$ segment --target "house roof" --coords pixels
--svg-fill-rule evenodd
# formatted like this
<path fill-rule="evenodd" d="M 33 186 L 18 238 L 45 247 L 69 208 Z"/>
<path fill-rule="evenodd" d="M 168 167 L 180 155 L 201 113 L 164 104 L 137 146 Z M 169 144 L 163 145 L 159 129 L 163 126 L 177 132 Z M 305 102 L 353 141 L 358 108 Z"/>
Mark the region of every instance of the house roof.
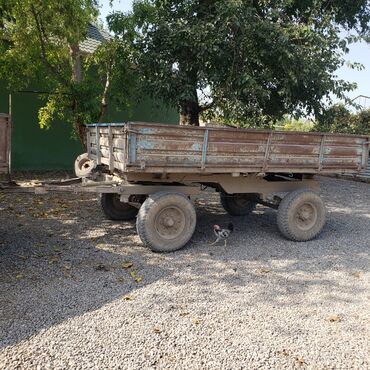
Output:
<path fill-rule="evenodd" d="M 87 34 L 87 38 L 83 41 L 80 44 L 80 48 L 81 52 L 89 54 L 92 54 L 97 49 L 99 45 L 111 39 L 113 37 L 109 33 L 105 31 L 90 23 L 88 27 Z"/>

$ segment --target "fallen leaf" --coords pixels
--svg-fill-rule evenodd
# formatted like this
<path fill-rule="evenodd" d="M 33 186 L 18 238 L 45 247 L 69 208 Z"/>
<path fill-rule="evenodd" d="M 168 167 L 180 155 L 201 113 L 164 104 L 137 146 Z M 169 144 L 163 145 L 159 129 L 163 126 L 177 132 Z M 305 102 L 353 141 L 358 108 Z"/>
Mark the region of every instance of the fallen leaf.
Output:
<path fill-rule="evenodd" d="M 66 264 L 65 266 L 64 264 L 64 269 L 67 270 L 71 270 L 71 265 Z"/>
<path fill-rule="evenodd" d="M 22 274 L 18 274 L 14 277 L 18 280 L 20 280 L 24 278 L 24 275 Z"/>
<path fill-rule="evenodd" d="M 200 319 L 196 318 L 192 318 L 192 320 L 193 324 L 198 325 L 200 323 Z"/>
<path fill-rule="evenodd" d="M 122 277 L 117 277 L 117 281 L 121 283 L 124 282 L 124 278 Z"/>
<path fill-rule="evenodd" d="M 351 275 L 357 278 L 361 278 L 362 275 L 361 272 L 353 272 Z"/>
<path fill-rule="evenodd" d="M 134 264 L 128 261 L 124 261 L 126 262 L 123 262 L 121 266 L 123 267 L 121 268 L 127 269 L 131 268 L 133 265 Z"/>
<path fill-rule="evenodd" d="M 130 276 L 134 279 L 136 283 L 139 283 L 142 279 L 142 277 L 138 276 L 135 271 L 131 271 L 130 274 Z"/>
<path fill-rule="evenodd" d="M 135 299 L 131 296 L 126 295 L 126 296 L 123 297 L 123 300 L 127 301 L 131 301 Z"/>
<path fill-rule="evenodd" d="M 187 316 L 191 313 L 187 312 L 180 312 L 179 316 L 183 317 L 186 316 Z"/>
<path fill-rule="evenodd" d="M 331 322 L 338 322 L 342 321 L 341 317 L 338 315 L 333 315 L 331 316 L 327 319 Z"/>
<path fill-rule="evenodd" d="M 27 260 L 28 258 L 28 256 L 20 255 L 17 256 L 23 260 Z"/>
<path fill-rule="evenodd" d="M 161 333 L 161 329 L 157 328 L 153 328 L 153 332 L 156 333 Z"/>
<path fill-rule="evenodd" d="M 271 272 L 271 269 L 266 268 L 262 268 L 258 271 L 261 273 L 267 273 Z"/>
<path fill-rule="evenodd" d="M 106 250 L 108 248 L 107 244 L 103 243 L 98 243 L 96 246 L 97 250 L 98 249 Z"/>

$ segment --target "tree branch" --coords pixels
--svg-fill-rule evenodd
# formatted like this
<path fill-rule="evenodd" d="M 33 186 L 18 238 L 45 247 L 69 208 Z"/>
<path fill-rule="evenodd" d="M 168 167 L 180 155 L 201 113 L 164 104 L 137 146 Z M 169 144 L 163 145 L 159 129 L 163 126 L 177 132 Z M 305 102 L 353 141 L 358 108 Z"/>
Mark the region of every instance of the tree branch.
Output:
<path fill-rule="evenodd" d="M 106 81 L 101 101 L 101 105 L 99 114 L 99 118 L 98 121 L 101 122 L 105 114 L 108 104 L 108 93 L 110 85 L 112 69 L 113 68 L 112 64 L 108 64 L 110 65 L 107 68 L 106 77 Z"/>
<path fill-rule="evenodd" d="M 45 47 L 44 36 L 45 32 L 42 23 L 36 10 L 33 4 L 31 4 L 31 12 L 35 20 L 38 33 L 38 36 L 40 44 L 42 56 L 44 64 L 48 67 L 51 72 L 55 74 L 57 78 L 63 82 L 64 84 L 68 84 L 68 83 L 62 76 L 58 68 L 57 68 L 50 63 L 47 57 L 46 49 Z"/>

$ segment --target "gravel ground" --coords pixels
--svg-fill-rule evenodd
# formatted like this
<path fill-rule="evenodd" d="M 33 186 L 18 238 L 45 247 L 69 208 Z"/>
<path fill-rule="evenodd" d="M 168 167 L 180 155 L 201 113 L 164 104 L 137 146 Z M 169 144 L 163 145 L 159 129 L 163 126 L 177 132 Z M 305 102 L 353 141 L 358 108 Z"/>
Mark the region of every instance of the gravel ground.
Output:
<path fill-rule="evenodd" d="M 209 246 L 208 241 L 213 240 L 212 223 L 227 224 L 231 218 L 222 210 L 215 194 L 207 194 L 197 201 L 198 225 L 191 243 L 183 250 L 170 254 L 155 254 L 143 247 L 136 235 L 134 223 L 119 223 L 105 220 L 98 206 L 96 197 L 67 194 L 37 196 L 0 194 L 0 369 L 289 369 L 298 368 L 321 369 L 370 369 L 370 185 L 364 183 L 322 178 L 322 194 L 329 210 L 327 225 L 318 239 L 307 243 L 295 243 L 283 239 L 277 229 L 275 211 L 260 206 L 251 216 L 232 219 L 236 229 L 227 246 Z"/>

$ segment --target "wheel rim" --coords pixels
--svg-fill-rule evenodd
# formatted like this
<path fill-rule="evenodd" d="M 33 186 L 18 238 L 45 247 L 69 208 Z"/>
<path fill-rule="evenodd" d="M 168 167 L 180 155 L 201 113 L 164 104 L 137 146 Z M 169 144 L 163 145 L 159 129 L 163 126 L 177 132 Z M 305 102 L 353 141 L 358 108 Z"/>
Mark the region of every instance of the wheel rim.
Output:
<path fill-rule="evenodd" d="M 160 211 L 156 217 L 155 222 L 155 227 L 157 231 L 161 238 L 169 240 L 171 239 L 175 239 L 180 236 L 183 232 L 185 228 L 186 222 L 186 218 L 184 212 L 179 208 L 175 206 L 170 206 L 172 207 L 167 207 Z"/>
<path fill-rule="evenodd" d="M 89 158 L 84 160 L 79 163 L 79 169 L 82 170 L 87 169 L 91 167 Z"/>
<path fill-rule="evenodd" d="M 298 228 L 304 231 L 310 230 L 313 226 L 314 227 L 317 221 L 318 216 L 316 207 L 311 203 L 307 202 L 308 203 L 304 203 L 298 207 L 296 212 L 295 215 L 295 221 Z"/>

